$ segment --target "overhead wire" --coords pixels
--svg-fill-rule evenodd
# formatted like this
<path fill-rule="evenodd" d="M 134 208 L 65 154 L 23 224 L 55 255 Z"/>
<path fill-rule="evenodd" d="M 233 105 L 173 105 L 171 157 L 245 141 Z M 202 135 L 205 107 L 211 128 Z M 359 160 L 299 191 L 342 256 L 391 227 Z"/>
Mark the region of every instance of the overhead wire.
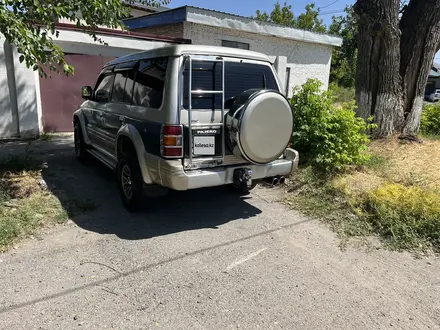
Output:
<path fill-rule="evenodd" d="M 339 0 L 335 0 L 335 1 L 325 6 L 321 7 L 318 8 L 320 9 L 324 9 L 329 7 L 337 3 L 338 1 L 339 3 Z"/>
<path fill-rule="evenodd" d="M 327 12 L 319 13 L 319 15 L 327 15 L 332 14 L 341 13 L 345 12 L 345 9 L 340 9 L 336 10 Z"/>

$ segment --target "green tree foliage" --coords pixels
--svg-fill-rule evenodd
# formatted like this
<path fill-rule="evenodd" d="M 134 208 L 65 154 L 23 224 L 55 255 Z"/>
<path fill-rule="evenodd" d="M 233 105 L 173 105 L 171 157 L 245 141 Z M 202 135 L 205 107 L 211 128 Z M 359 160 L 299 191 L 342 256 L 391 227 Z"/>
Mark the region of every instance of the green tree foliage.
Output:
<path fill-rule="evenodd" d="M 274 6 L 273 11 L 269 14 L 265 13 L 267 12 L 261 13 L 258 9 L 256 12 L 256 19 L 265 22 L 269 22 L 278 24 L 291 27 L 295 27 L 295 20 L 294 15 L 292 11 L 291 6 L 286 3 L 282 6 L 278 1 Z"/>
<path fill-rule="evenodd" d="M 39 70 L 41 75 L 45 75 L 44 67 L 47 65 L 53 71 L 63 70 L 66 74 L 73 73 L 74 68 L 65 61 L 62 49 L 54 43 L 60 32 L 56 30 L 56 23 L 61 17 L 71 20 L 79 27 L 84 29 L 96 41 L 101 41 L 96 34 L 95 31 L 98 26 L 105 26 L 109 28 L 123 28 L 121 18 L 127 17 L 128 11 L 127 7 L 123 5 L 124 0 L 62 0 L 58 1 L 44 0 L 2 0 L 0 4 L 0 31 L 9 43 L 15 45 L 20 55 L 19 60 L 35 70 Z M 169 2 L 166 0 L 158 1 L 154 0 L 139 1 L 140 2 L 155 5 Z"/>
<path fill-rule="evenodd" d="M 269 14 L 265 12 L 261 14 L 261 11 L 257 10 L 256 15 L 256 19 L 261 21 L 274 23 L 286 26 L 293 27 L 310 31 L 315 32 L 326 32 L 326 27 L 324 24 L 322 19 L 319 19 L 319 8 L 316 8 L 315 4 L 313 3 L 306 5 L 305 9 L 305 13 L 300 14 L 296 19 L 291 6 L 284 2 L 283 7 L 278 1 L 274 6 L 273 11 Z"/>
<path fill-rule="evenodd" d="M 357 51 L 357 23 L 351 6 L 347 6 L 344 15 L 333 17 L 331 25 L 327 28 L 323 22 L 319 17 L 320 10 L 313 2 L 305 6 L 305 12 L 296 17 L 292 10 L 292 6 L 285 3 L 282 5 L 277 1 L 272 12 L 268 13 L 257 10 L 256 15 L 256 19 L 266 22 L 270 22 L 286 26 L 298 28 L 314 32 L 322 33 L 326 33 L 339 36 L 343 38 L 343 43 L 342 47 L 333 49 L 332 66 L 330 77 L 330 81 L 344 88 L 354 89 L 356 73 Z"/>
<path fill-rule="evenodd" d="M 306 5 L 305 9 L 305 13 L 300 14 L 296 20 L 296 27 L 302 29 L 310 31 L 315 32 L 325 33 L 327 29 L 324 24 L 322 19 L 319 19 L 319 14 L 320 10 L 318 7 L 316 10 L 314 2 Z"/>
<path fill-rule="evenodd" d="M 369 127 L 364 120 L 355 116 L 354 103 L 347 103 L 340 107 L 336 107 L 330 92 L 320 90 L 323 84 L 317 80 L 311 79 L 306 83 L 295 89 L 294 94 L 290 101 L 295 119 L 292 140 L 292 147 L 299 151 L 303 161 L 311 163 L 315 168 L 325 172 L 339 171 L 348 165 L 359 165 L 368 160 L 367 147 L 369 140 L 366 132 Z"/>
<path fill-rule="evenodd" d="M 347 88 L 354 88 L 355 84 L 358 42 L 357 23 L 353 10 L 351 6 L 347 6 L 345 9 L 345 15 L 341 16 L 334 16 L 328 30 L 329 34 L 336 35 L 342 37 L 343 43 L 340 48 L 334 48 L 333 51 L 330 77 L 330 81 L 335 83 L 340 86 Z"/>

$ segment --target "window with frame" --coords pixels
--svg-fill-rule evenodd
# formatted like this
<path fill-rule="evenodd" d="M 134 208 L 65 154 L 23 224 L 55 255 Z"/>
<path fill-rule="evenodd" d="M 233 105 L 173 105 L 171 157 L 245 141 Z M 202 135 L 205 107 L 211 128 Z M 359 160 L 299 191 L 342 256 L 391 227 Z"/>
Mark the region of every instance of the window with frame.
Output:
<path fill-rule="evenodd" d="M 110 100 L 113 84 L 114 78 L 114 74 L 111 72 L 104 72 L 106 73 L 102 73 L 97 82 L 97 86 L 95 90 L 95 97 L 94 99 L 98 102 L 107 102 Z"/>
<path fill-rule="evenodd" d="M 248 89 L 268 89 L 279 90 L 275 76 L 270 66 L 261 64 L 237 62 L 225 62 L 225 109 L 229 109 L 232 103 L 234 98 L 241 94 Z M 218 91 L 222 89 L 222 66 L 221 62 L 208 62 L 196 60 L 192 62 L 192 90 L 205 90 Z M 221 109 L 221 94 L 192 94 L 192 109 Z M 186 61 L 183 76 L 184 83 L 183 90 L 183 107 L 188 109 L 189 85 L 189 77 L 188 73 L 190 64 Z"/>
<path fill-rule="evenodd" d="M 168 62 L 168 58 L 157 58 L 155 59 L 149 59 L 140 61 L 136 76 L 133 92 L 133 104 L 150 108 L 159 108 L 162 104 Z"/>
<path fill-rule="evenodd" d="M 112 93 L 112 102 L 123 102 L 124 96 L 125 91 L 126 77 L 123 72 L 117 72 L 115 75 Z"/>
<path fill-rule="evenodd" d="M 131 70 L 127 72 L 127 74 L 125 88 L 125 92 L 123 102 L 132 104 L 133 102 L 133 91 L 135 80 L 135 76 L 136 72 L 135 70 Z"/>
<path fill-rule="evenodd" d="M 250 45 L 248 43 L 238 42 L 236 41 L 222 40 L 222 45 L 223 47 L 236 48 L 241 49 L 248 50 L 250 49 Z"/>
<path fill-rule="evenodd" d="M 112 95 L 112 102 L 125 103 L 132 104 L 132 96 L 134 81 L 135 71 L 132 69 L 126 69 L 128 70 L 120 71 L 116 72 L 115 75 L 113 88 Z"/>

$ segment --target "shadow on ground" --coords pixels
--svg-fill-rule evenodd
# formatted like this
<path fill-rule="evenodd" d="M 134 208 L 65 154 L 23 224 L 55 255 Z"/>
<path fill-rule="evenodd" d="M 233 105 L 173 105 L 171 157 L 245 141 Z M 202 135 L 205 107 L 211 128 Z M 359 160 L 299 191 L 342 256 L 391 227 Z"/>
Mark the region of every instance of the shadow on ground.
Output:
<path fill-rule="evenodd" d="M 45 153 L 45 165 L 43 171 L 43 177 L 48 187 L 60 200 L 65 208 L 71 211 L 71 219 L 79 226 L 87 230 L 105 234 L 114 234 L 123 239 L 135 240 L 149 238 L 184 231 L 205 228 L 214 228 L 225 223 L 236 220 L 241 220 L 255 216 L 262 212 L 245 201 L 247 199 L 228 192 L 224 187 L 205 189 L 183 192 L 175 192 L 159 196 L 145 198 L 145 210 L 136 214 L 131 214 L 124 209 L 121 202 L 114 173 L 106 167 L 97 161 L 92 159 L 84 165 L 77 161 L 72 148 Z"/>

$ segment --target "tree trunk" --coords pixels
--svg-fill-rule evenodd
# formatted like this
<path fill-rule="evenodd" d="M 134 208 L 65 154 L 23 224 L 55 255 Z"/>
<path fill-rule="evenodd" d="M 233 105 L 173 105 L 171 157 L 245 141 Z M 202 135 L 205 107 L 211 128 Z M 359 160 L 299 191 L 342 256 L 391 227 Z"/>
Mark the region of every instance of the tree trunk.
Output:
<path fill-rule="evenodd" d="M 358 105 L 358 115 L 365 119 L 372 115 L 379 128 L 373 133 L 377 137 L 389 136 L 393 133 L 401 133 L 405 136 L 412 137 L 418 135 L 423 104 L 424 92 L 433 60 L 440 47 L 440 0 L 411 0 L 404 9 L 399 23 L 399 0 L 357 0 L 354 6 L 354 10 L 359 17 L 359 45 L 358 66 L 356 88 L 356 98 Z"/>
<path fill-rule="evenodd" d="M 398 27 L 399 0 L 358 0 L 354 6 L 354 10 L 359 16 L 359 35 L 358 58 L 356 89 L 356 98 L 358 106 L 358 115 L 366 120 L 374 115 L 374 121 L 378 126 L 372 134 L 377 137 L 384 137 L 393 134 L 395 130 L 401 130 L 403 125 L 403 104 L 401 80 L 398 68 L 395 64 L 400 62 L 400 33 Z"/>
<path fill-rule="evenodd" d="M 405 124 L 403 128 L 403 135 L 410 136 L 415 136 L 419 133 L 420 119 L 423 105 L 424 93 L 428 78 L 435 55 L 439 48 L 440 42 L 440 0 L 412 0 L 403 14 L 400 23 L 400 29 L 402 33 L 400 48 L 401 57 L 400 66 L 400 74 L 402 78 L 402 86 L 404 93 L 404 104 Z"/>

